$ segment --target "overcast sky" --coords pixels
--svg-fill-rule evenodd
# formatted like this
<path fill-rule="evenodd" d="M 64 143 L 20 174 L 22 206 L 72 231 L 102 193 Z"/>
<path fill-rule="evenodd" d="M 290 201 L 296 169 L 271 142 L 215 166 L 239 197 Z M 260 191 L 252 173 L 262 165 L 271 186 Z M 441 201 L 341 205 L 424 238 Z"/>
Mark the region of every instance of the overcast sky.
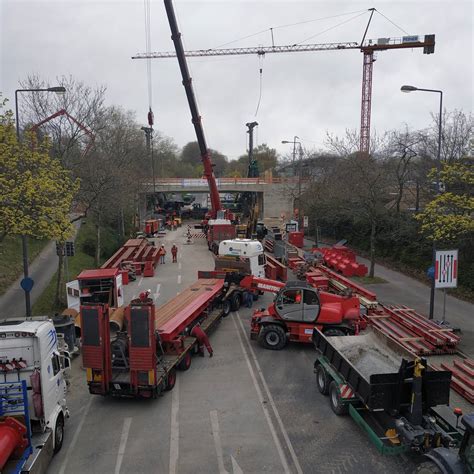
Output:
<path fill-rule="evenodd" d="M 314 36 L 305 43 L 361 41 L 369 16 L 368 8 L 374 7 L 391 20 L 394 25 L 378 13 L 374 16 L 366 38 L 399 37 L 405 35 L 398 27 L 413 35 L 436 34 L 435 54 L 424 55 L 421 48 L 378 52 L 373 74 L 372 129 L 378 132 L 403 127 L 405 123 L 411 128 L 424 128 L 430 124 L 430 113 L 439 110 L 438 95 L 420 92 L 404 94 L 399 91 L 402 84 L 444 90 L 444 107 L 472 112 L 473 105 L 473 2 L 460 0 L 438 1 L 373 1 L 369 3 L 338 1 L 245 1 L 221 0 L 212 2 L 192 1 L 176 1 L 175 6 L 186 49 L 212 48 L 264 30 L 261 34 L 230 44 L 225 47 L 271 45 L 269 28 L 317 19 L 325 19 L 274 30 L 275 44 L 294 44 Z M 280 54 L 267 54 L 262 62 L 256 56 L 206 57 L 188 59 L 209 146 L 234 159 L 246 151 L 246 122 L 258 120 L 257 143 L 266 143 L 284 155 L 290 150 L 280 142 L 299 136 L 306 148 L 323 148 L 326 131 L 341 135 L 346 128 L 360 128 L 362 53 L 358 50 Z M 107 85 L 107 102 L 136 112 L 137 119 L 145 126 L 148 103 L 146 61 L 130 59 L 135 53 L 145 51 L 144 0 L 117 1 L 65 0 L 44 1 L 0 0 L 0 90 L 14 108 L 14 93 L 19 81 L 34 72 L 54 83 L 57 76 L 70 75 L 91 85 Z M 182 146 L 195 137 L 176 58 L 152 60 L 153 107 L 156 128 Z M 162 0 L 151 0 L 151 51 L 174 50 Z M 259 112 L 255 115 L 259 94 L 259 70 L 262 66 L 262 94 Z"/>

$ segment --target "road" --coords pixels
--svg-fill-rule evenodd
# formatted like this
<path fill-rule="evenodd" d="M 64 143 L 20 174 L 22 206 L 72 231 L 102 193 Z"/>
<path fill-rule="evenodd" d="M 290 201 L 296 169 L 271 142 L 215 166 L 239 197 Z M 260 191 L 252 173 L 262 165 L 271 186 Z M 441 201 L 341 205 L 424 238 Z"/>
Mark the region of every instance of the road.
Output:
<path fill-rule="evenodd" d="M 412 473 L 416 461 L 414 457 L 382 457 L 349 417 L 336 417 L 330 408 L 328 400 L 317 391 L 312 370 L 315 354 L 312 348 L 292 345 L 279 352 L 264 350 L 248 337 L 249 322 L 252 310 L 244 308 L 223 320 L 211 338 L 215 356 L 211 358 L 194 357 L 189 372 L 179 372 L 175 389 L 156 400 L 135 400 L 106 398 L 88 395 L 80 357 L 73 361 L 70 393 L 68 399 L 71 417 L 66 424 L 66 434 L 62 450 L 53 460 L 48 472 L 54 474 L 75 473 L 207 473 L 350 473 L 358 471 L 368 473 Z M 180 249 L 179 264 L 166 263 L 158 269 L 159 284 L 149 289 L 162 304 L 195 280 L 197 269 L 211 269 L 213 261 L 203 239 L 196 239 L 194 245 L 184 246 L 184 231 L 180 229 L 167 235 L 165 239 L 168 251 L 174 238 Z M 261 307 L 271 302 L 271 295 L 266 295 L 257 302 Z M 151 278 L 137 281 L 140 288 L 147 289 Z"/>

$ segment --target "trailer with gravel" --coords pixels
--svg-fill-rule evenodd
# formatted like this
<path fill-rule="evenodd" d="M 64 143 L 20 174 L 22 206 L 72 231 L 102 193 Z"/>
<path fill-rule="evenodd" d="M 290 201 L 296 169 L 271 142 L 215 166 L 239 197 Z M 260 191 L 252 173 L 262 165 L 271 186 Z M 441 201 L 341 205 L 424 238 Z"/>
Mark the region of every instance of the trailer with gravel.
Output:
<path fill-rule="evenodd" d="M 365 430 L 379 451 L 384 454 L 397 454 L 410 450 L 425 452 L 441 446 L 450 448 L 459 444 L 461 437 L 458 429 L 444 418 L 436 408 L 449 404 L 451 372 L 430 370 L 425 359 L 411 356 L 393 341 L 375 329 L 367 331 L 364 335 L 327 337 L 315 328 L 313 335 L 313 342 L 319 354 L 314 364 L 317 386 L 321 394 L 328 395 L 332 410 L 338 415 L 349 414 L 361 428 Z"/>

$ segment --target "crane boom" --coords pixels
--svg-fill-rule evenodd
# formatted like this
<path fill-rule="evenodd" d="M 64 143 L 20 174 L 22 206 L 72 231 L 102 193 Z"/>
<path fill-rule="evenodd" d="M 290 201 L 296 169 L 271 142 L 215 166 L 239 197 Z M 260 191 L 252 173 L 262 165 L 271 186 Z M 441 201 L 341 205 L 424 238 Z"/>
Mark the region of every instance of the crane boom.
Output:
<path fill-rule="evenodd" d="M 181 33 L 179 32 L 173 5 L 171 0 L 164 0 L 165 7 L 175 48 L 175 53 L 172 57 L 177 57 L 189 106 L 191 111 L 192 119 L 201 155 L 204 171 L 210 191 L 212 213 L 212 217 L 215 218 L 217 214 L 222 208 L 215 178 L 213 171 L 213 167 L 207 146 L 200 116 L 192 85 L 192 79 L 190 75 L 181 38 Z"/>
<path fill-rule="evenodd" d="M 394 49 L 417 48 L 423 47 L 424 54 L 434 53 L 435 41 L 435 34 L 423 35 L 412 35 L 399 38 L 379 38 L 375 40 L 363 40 L 362 43 L 354 42 L 310 44 L 300 44 L 273 46 L 265 46 L 217 49 L 206 49 L 182 51 L 182 54 L 188 57 L 236 55 L 247 55 L 256 54 L 261 57 L 268 53 L 280 53 L 345 50 L 359 50 L 364 54 L 363 65 L 361 112 L 360 152 L 368 154 L 370 143 L 370 126 L 373 64 L 375 52 Z M 176 57 L 176 52 L 152 52 L 150 53 L 138 53 L 131 59 L 168 58 Z"/>

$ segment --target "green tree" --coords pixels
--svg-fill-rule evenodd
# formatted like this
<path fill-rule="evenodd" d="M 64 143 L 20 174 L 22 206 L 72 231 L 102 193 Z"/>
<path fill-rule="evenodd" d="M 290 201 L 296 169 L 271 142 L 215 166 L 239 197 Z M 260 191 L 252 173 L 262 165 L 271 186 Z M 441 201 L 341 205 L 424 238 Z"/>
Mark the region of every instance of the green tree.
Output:
<path fill-rule="evenodd" d="M 63 168 L 58 160 L 51 158 L 49 154 L 50 146 L 48 140 L 44 140 L 40 145 L 32 134 L 26 133 L 21 144 L 17 140 L 15 127 L 11 111 L 3 113 L 4 101 L 0 106 L 0 239 L 7 235 L 27 235 L 35 238 L 65 240 L 72 232 L 72 228 L 69 218 L 69 214 L 74 196 L 79 187 L 79 181 L 71 179 L 70 172 Z"/>
<path fill-rule="evenodd" d="M 179 160 L 179 173 L 175 176 L 182 177 L 200 177 L 203 173 L 203 169 L 198 142 L 194 141 L 186 144 L 182 149 Z M 225 175 L 228 165 L 228 158 L 217 150 L 209 149 L 210 157 L 214 166 L 213 169 L 216 177 L 221 177 Z M 189 169 L 193 172 L 191 176 L 185 176 L 186 171 L 189 175 Z"/>
<path fill-rule="evenodd" d="M 446 186 L 446 192 L 436 196 L 416 217 L 421 223 L 421 232 L 430 240 L 440 242 L 452 242 L 464 235 L 474 233 L 474 172 L 472 160 L 467 160 L 463 162 L 444 163 L 440 175 L 440 181 Z M 432 180 L 436 180 L 436 169 L 430 172 L 429 176 Z"/>

